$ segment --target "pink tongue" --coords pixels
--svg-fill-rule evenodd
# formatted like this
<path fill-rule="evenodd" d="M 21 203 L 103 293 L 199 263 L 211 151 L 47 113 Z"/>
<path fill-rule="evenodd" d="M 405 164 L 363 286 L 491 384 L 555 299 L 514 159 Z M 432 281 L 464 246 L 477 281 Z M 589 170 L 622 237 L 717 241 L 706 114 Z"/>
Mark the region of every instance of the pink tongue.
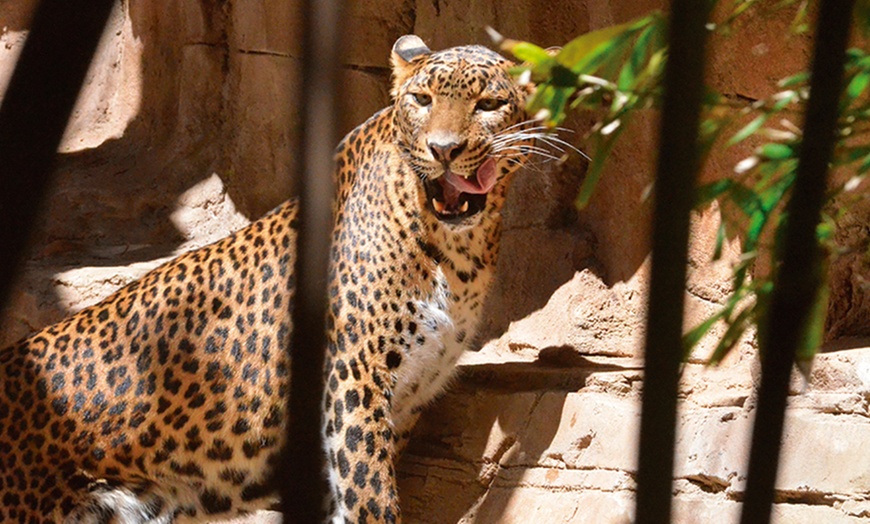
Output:
<path fill-rule="evenodd" d="M 460 193 L 479 194 L 484 194 L 489 192 L 494 186 L 496 182 L 496 163 L 494 159 L 490 158 L 483 163 L 478 169 L 476 179 L 469 179 L 456 175 L 449 171 L 445 172 L 445 182 L 454 188 Z"/>

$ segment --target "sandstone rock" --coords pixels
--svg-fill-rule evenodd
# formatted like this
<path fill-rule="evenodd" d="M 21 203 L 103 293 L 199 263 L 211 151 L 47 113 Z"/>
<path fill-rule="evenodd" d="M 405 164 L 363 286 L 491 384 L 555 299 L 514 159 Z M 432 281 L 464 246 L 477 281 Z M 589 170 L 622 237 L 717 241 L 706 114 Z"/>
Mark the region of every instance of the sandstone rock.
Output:
<path fill-rule="evenodd" d="M 42 249 L 40 257 L 28 264 L 19 278 L 9 305 L 4 308 L 0 317 L 0 348 L 13 342 L 40 328 L 99 301 L 118 289 L 136 280 L 152 269 L 183 252 L 211 243 L 246 225 L 249 221 L 238 212 L 220 179 L 213 175 L 181 195 L 178 208 L 171 216 L 172 222 L 186 239 L 177 248 L 169 249 L 159 246 L 138 245 L 108 246 L 90 249 L 86 254 L 74 253 L 80 245 L 59 243 Z M 81 265 L 82 258 L 87 258 L 92 265 Z"/>
<path fill-rule="evenodd" d="M 633 299 L 641 294 L 630 284 L 618 284 L 609 288 L 596 276 L 587 269 L 578 273 L 566 284 L 560 287 L 552 294 L 544 307 L 513 323 L 512 328 L 501 341 L 509 347 L 525 347 L 542 348 L 564 346 L 579 348 L 584 355 L 632 356 L 637 355 L 642 341 L 640 329 L 644 312 Z"/>
<path fill-rule="evenodd" d="M 301 62 L 296 58 L 264 53 L 235 52 L 231 54 L 229 83 L 234 95 L 229 102 L 228 117 L 223 126 L 224 137 L 228 137 L 230 151 L 223 160 L 221 173 L 232 195 L 246 215 L 256 218 L 289 197 L 293 177 L 295 148 L 301 136 L 300 115 L 295 104 L 301 88 Z"/>
<path fill-rule="evenodd" d="M 841 210 L 835 240 L 838 252 L 836 253 L 828 271 L 828 279 L 831 295 L 826 318 L 826 340 L 830 342 L 843 338 L 870 337 L 870 258 L 867 254 L 870 244 L 870 202 L 860 196 L 870 191 L 870 186 L 866 181 L 850 194 L 843 195 L 831 206 Z M 854 173 L 846 173 L 847 177 Z"/>
<path fill-rule="evenodd" d="M 402 493 L 407 518 L 414 522 L 555 522 L 588 523 L 632 521 L 639 405 L 638 387 L 599 390 L 593 377 L 608 376 L 639 385 L 639 376 L 635 370 L 612 371 L 603 361 L 587 365 L 584 385 L 558 392 L 551 386 L 535 391 L 516 392 L 524 374 L 511 368 L 500 381 L 499 370 L 506 367 L 503 356 L 485 356 L 491 346 L 466 362 L 459 384 L 425 414 L 400 468 Z M 807 391 L 790 399 L 774 522 L 857 522 L 868 515 L 866 464 L 861 449 L 870 436 L 870 425 L 866 413 L 866 370 L 870 368 L 870 348 L 858 351 L 831 353 L 818 359 Z M 686 392 L 678 417 L 673 523 L 720 522 L 737 519 L 743 491 L 752 420 L 751 381 L 733 384 L 733 402 L 714 405 L 693 398 L 709 394 L 700 383 L 722 384 L 721 369 L 695 369 L 684 376 L 681 389 Z M 533 378 L 540 363 L 524 359 L 525 374 Z M 565 372 L 581 375 L 583 369 L 576 365 Z M 850 391 L 854 396 L 830 393 L 830 389 Z"/>
<path fill-rule="evenodd" d="M 379 70 L 389 72 L 390 49 L 395 41 L 402 35 L 414 33 L 417 14 L 413 0 L 393 1 L 389 0 L 347 1 L 346 10 L 346 24 L 350 30 L 345 33 L 342 49 L 345 63 L 363 71 Z"/>

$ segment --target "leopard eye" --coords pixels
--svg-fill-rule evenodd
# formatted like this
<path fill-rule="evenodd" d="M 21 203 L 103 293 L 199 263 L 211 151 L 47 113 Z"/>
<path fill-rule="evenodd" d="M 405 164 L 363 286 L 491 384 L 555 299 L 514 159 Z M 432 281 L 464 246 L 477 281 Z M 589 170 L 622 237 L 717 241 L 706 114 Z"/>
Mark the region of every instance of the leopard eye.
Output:
<path fill-rule="evenodd" d="M 494 111 L 504 106 L 507 102 L 506 100 L 491 98 L 484 98 L 477 101 L 475 108 L 475 110 L 480 111 Z"/>
<path fill-rule="evenodd" d="M 432 102 L 432 97 L 425 93 L 412 93 L 412 97 L 417 104 L 423 107 L 429 106 Z"/>

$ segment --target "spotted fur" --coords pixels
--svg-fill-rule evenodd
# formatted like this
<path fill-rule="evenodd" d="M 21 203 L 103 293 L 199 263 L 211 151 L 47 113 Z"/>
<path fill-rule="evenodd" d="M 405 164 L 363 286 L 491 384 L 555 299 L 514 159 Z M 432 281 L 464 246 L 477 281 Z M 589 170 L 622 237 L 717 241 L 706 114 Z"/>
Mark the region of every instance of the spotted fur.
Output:
<path fill-rule="evenodd" d="M 106 299 L 0 352 L 0 522 L 194 522 L 252 511 L 275 502 L 269 476 L 285 435 L 289 373 L 287 347 L 292 328 L 288 307 L 292 301 L 296 207 L 292 200 L 233 235 L 170 261 Z M 336 149 L 338 195 L 330 270 L 324 435 L 332 498 L 331 519 L 334 523 L 400 522 L 394 463 L 421 409 L 445 387 L 457 359 L 473 337 L 496 261 L 501 209 L 509 178 L 521 161 L 525 134 L 510 140 L 512 127 L 524 121 L 524 90 L 510 79 L 507 60 L 484 48 L 472 46 L 431 53 L 418 37 L 406 36 L 393 46 L 394 102 L 348 135 Z"/>

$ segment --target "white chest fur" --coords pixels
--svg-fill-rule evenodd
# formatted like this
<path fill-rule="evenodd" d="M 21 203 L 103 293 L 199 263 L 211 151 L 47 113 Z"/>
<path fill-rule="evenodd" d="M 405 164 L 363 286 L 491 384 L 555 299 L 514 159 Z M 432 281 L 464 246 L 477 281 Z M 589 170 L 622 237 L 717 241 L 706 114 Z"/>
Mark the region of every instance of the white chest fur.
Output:
<path fill-rule="evenodd" d="M 416 321 L 420 328 L 420 334 L 409 347 L 397 374 L 397 380 L 393 396 L 392 410 L 394 426 L 399 429 L 406 428 L 413 423 L 413 414 L 432 400 L 445 388 L 453 374 L 457 360 L 470 344 L 479 320 L 484 292 L 490 277 L 489 273 L 479 274 L 471 290 L 467 284 L 459 285 L 455 279 L 448 279 L 440 267 L 433 273 L 435 285 L 430 295 L 416 301 Z"/>

